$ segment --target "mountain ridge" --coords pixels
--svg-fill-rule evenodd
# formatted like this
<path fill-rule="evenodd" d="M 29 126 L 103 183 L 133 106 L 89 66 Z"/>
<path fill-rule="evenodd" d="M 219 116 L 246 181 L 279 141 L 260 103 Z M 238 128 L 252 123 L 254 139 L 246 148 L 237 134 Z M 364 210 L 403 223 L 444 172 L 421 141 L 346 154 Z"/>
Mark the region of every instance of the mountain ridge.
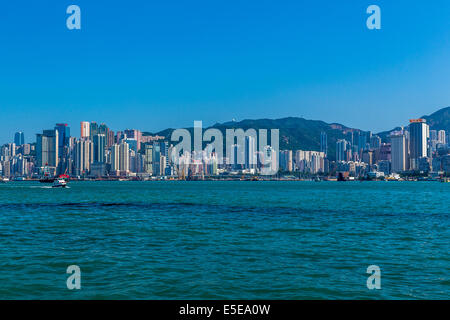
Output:
<path fill-rule="evenodd" d="M 273 119 L 266 118 L 260 119 L 246 119 L 239 121 L 229 121 L 222 123 L 217 123 L 203 129 L 215 128 L 221 130 L 224 134 L 226 129 L 241 128 L 245 130 L 252 128 L 256 130 L 261 129 L 280 129 L 280 150 L 286 149 L 293 150 L 308 150 L 319 151 L 320 147 L 320 132 L 326 132 L 328 140 L 328 156 L 330 160 L 334 160 L 336 148 L 336 140 L 346 138 L 348 141 L 351 137 L 351 133 L 367 133 L 368 131 L 350 127 L 336 122 L 328 123 L 321 120 L 311 120 L 300 117 L 283 117 L 285 118 Z M 450 131 L 450 107 L 446 107 L 438 110 L 430 115 L 424 115 L 422 118 L 426 119 L 432 130 L 443 130 Z M 388 137 L 390 132 L 401 129 L 398 127 L 391 130 L 377 133 L 381 137 L 384 142 L 388 142 Z M 169 137 L 174 129 L 169 128 L 153 134 Z M 185 128 L 193 134 L 193 127 Z M 153 135 L 152 133 L 144 132 L 143 135 Z"/>

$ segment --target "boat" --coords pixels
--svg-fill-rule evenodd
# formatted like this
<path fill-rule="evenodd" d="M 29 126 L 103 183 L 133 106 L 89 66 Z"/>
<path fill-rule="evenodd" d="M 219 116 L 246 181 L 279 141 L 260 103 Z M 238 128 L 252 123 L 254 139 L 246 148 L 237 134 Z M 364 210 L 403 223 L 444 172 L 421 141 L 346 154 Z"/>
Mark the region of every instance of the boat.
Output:
<path fill-rule="evenodd" d="M 43 175 L 40 179 L 39 182 L 44 183 L 53 183 L 55 180 L 55 178 L 50 175 L 50 171 L 47 165 L 43 168 Z"/>
<path fill-rule="evenodd" d="M 53 183 L 52 187 L 55 188 L 62 187 L 60 188 L 65 188 L 67 185 L 67 183 L 65 179 L 56 179 Z"/>
<path fill-rule="evenodd" d="M 0 183 L 6 183 L 10 181 L 8 177 L 7 179 L 6 177 L 2 179 L 0 177 Z"/>

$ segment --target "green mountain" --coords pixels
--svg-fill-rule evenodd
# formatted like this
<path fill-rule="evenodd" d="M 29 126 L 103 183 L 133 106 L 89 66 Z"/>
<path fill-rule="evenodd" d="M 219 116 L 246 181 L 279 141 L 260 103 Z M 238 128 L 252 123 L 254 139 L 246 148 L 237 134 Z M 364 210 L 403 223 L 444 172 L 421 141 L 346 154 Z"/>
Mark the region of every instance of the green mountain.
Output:
<path fill-rule="evenodd" d="M 321 132 L 326 132 L 328 140 L 328 158 L 334 161 L 336 153 L 336 143 L 338 139 L 346 139 L 352 142 L 352 135 L 355 142 L 359 134 L 365 132 L 359 129 L 352 128 L 336 123 L 328 123 L 316 120 L 309 120 L 302 118 L 292 117 L 277 119 L 266 119 L 235 121 L 216 124 L 208 128 L 216 128 L 222 131 L 225 138 L 225 129 L 240 128 L 245 130 L 252 128 L 256 130 L 261 129 L 280 129 L 280 150 L 307 150 L 320 151 L 320 136 Z M 436 112 L 428 116 L 423 116 L 432 129 L 450 131 L 450 106 Z M 174 129 L 167 129 L 153 134 L 169 137 Z M 394 130 L 398 130 L 399 128 L 383 132 L 377 134 L 382 137 L 383 141 L 387 142 L 389 133 Z M 190 132 L 193 138 L 193 128 L 187 128 Z M 143 135 L 154 135 L 144 131 Z"/>
<path fill-rule="evenodd" d="M 280 150 L 309 150 L 320 151 L 320 136 L 321 132 L 326 132 L 328 141 L 328 154 L 330 159 L 334 159 L 336 151 L 336 140 L 345 138 L 351 141 L 351 133 L 359 133 L 360 130 L 347 127 L 341 124 L 334 123 L 330 124 L 321 121 L 304 119 L 304 118 L 289 117 L 274 120 L 270 119 L 246 120 L 235 122 L 218 123 L 210 127 L 220 129 L 225 138 L 225 133 L 226 129 L 235 129 L 240 128 L 244 130 L 251 128 L 256 130 L 261 129 L 280 129 Z M 170 138 L 173 129 L 167 129 L 155 134 Z M 187 128 L 191 133 L 193 137 L 193 128 Z M 145 135 L 152 135 L 149 133 L 142 133 Z M 270 130 L 267 135 L 270 136 Z"/>

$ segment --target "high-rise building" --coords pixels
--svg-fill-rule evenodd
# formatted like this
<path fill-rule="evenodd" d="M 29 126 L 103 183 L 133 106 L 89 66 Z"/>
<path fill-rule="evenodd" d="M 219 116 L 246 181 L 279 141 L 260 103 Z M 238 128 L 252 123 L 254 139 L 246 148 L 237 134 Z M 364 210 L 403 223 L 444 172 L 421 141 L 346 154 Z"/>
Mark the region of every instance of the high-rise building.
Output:
<path fill-rule="evenodd" d="M 325 132 L 321 132 L 320 139 L 320 152 L 323 152 L 327 157 L 328 151 L 328 146 L 327 137 L 327 133 Z M 353 138 L 353 135 L 352 136 Z"/>
<path fill-rule="evenodd" d="M 58 130 L 44 130 L 42 134 L 37 134 L 36 147 L 36 153 L 37 167 L 49 166 L 57 168 L 59 163 L 58 142 Z"/>
<path fill-rule="evenodd" d="M 145 144 L 144 163 L 144 171 L 149 174 L 152 174 L 153 172 L 152 161 L 153 163 L 153 145 L 147 144 Z"/>
<path fill-rule="evenodd" d="M 88 139 L 81 139 L 76 142 L 75 149 L 75 169 L 77 175 L 85 175 L 89 173 L 91 166 L 92 161 L 93 163 L 93 143 Z"/>
<path fill-rule="evenodd" d="M 93 161 L 99 163 L 104 163 L 106 159 L 105 157 L 106 143 L 106 136 L 103 134 L 98 134 L 93 137 L 94 158 Z"/>
<path fill-rule="evenodd" d="M 102 122 L 98 128 L 98 134 L 104 134 L 107 138 L 109 130 L 109 129 L 106 124 L 103 123 Z"/>
<path fill-rule="evenodd" d="M 344 139 L 339 139 L 336 144 L 336 160 L 337 162 L 341 161 L 345 161 L 349 160 L 347 158 L 348 142 Z"/>
<path fill-rule="evenodd" d="M 108 131 L 107 140 L 107 147 L 110 148 L 114 143 L 115 145 L 115 136 L 114 131 L 110 130 Z"/>
<path fill-rule="evenodd" d="M 136 140 L 136 146 L 137 150 L 135 151 L 140 151 L 141 145 L 141 139 L 142 135 L 141 131 L 134 129 L 128 129 L 124 131 L 125 134 L 127 139 L 132 139 Z"/>
<path fill-rule="evenodd" d="M 130 159 L 130 149 L 128 143 L 122 141 L 119 146 L 119 170 L 122 172 L 128 172 L 130 168 L 129 157 Z"/>
<path fill-rule="evenodd" d="M 90 123 L 85 121 L 84 121 L 82 123 L 81 121 L 80 136 L 82 138 L 90 138 Z"/>
<path fill-rule="evenodd" d="M 427 124 L 425 119 L 412 119 L 409 126 L 410 138 L 409 143 L 410 141 L 410 167 L 414 170 L 418 170 L 418 163 L 419 159 L 423 157 L 427 157 L 428 153 L 427 145 L 427 141 L 429 134 L 429 128 Z"/>
<path fill-rule="evenodd" d="M 398 133 L 390 136 L 391 142 L 391 171 L 395 173 L 399 173 L 407 170 L 407 163 L 408 165 L 407 158 L 407 142 L 405 134 L 403 133 Z"/>
<path fill-rule="evenodd" d="M 24 140 L 24 133 L 22 132 L 16 132 L 14 138 L 14 144 L 15 142 L 16 146 L 20 146 L 24 144 L 25 143 Z"/>
<path fill-rule="evenodd" d="M 161 169 L 161 147 L 159 143 L 158 142 L 154 142 L 153 146 L 152 168 L 153 175 L 160 175 Z"/>
<path fill-rule="evenodd" d="M 444 144 L 445 145 L 447 143 L 446 138 L 446 134 L 445 130 L 439 130 L 437 135 L 437 139 L 440 144 Z"/>
<path fill-rule="evenodd" d="M 257 165 L 256 140 L 253 136 L 245 136 L 245 152 L 244 167 L 247 169 L 256 169 Z M 291 166 L 292 164 L 292 151 L 291 153 Z"/>
<path fill-rule="evenodd" d="M 120 168 L 119 164 L 120 164 L 119 148 L 119 144 L 113 144 L 111 147 L 111 172 L 116 173 Z"/>
<path fill-rule="evenodd" d="M 95 122 L 91 122 L 90 125 L 90 137 L 91 141 L 93 141 L 93 137 L 99 133 L 99 127 L 97 123 Z"/>
<path fill-rule="evenodd" d="M 58 151 L 60 159 L 64 158 L 67 154 L 67 150 L 69 146 L 70 136 L 70 128 L 67 124 L 63 123 L 59 123 L 58 125 L 57 123 L 54 129 L 58 132 Z"/>
<path fill-rule="evenodd" d="M 292 150 L 283 150 L 281 151 L 280 152 L 280 158 L 279 156 L 280 161 L 279 165 L 281 170 L 285 171 L 289 171 L 289 172 L 293 171 L 293 163 Z"/>
<path fill-rule="evenodd" d="M 370 142 L 370 148 L 373 149 L 379 149 L 381 145 L 381 138 L 379 136 L 375 135 L 371 137 Z"/>

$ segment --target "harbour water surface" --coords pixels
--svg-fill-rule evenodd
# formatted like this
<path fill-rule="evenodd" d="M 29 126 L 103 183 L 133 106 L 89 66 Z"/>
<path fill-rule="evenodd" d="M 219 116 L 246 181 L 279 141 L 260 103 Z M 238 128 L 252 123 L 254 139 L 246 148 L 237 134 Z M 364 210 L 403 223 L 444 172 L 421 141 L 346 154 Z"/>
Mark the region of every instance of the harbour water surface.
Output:
<path fill-rule="evenodd" d="M 69 189 L 55 189 L 35 182 L 13 182 L 0 185 L 0 299 L 448 299 L 450 290 L 450 215 L 449 206 L 450 184 L 435 182 L 279 182 L 273 181 L 169 182 L 71 182 Z M 81 290 L 68 290 L 66 286 L 66 267 L 77 264 L 82 272 Z M 368 265 L 378 265 L 381 269 L 381 290 L 367 290 Z"/>

